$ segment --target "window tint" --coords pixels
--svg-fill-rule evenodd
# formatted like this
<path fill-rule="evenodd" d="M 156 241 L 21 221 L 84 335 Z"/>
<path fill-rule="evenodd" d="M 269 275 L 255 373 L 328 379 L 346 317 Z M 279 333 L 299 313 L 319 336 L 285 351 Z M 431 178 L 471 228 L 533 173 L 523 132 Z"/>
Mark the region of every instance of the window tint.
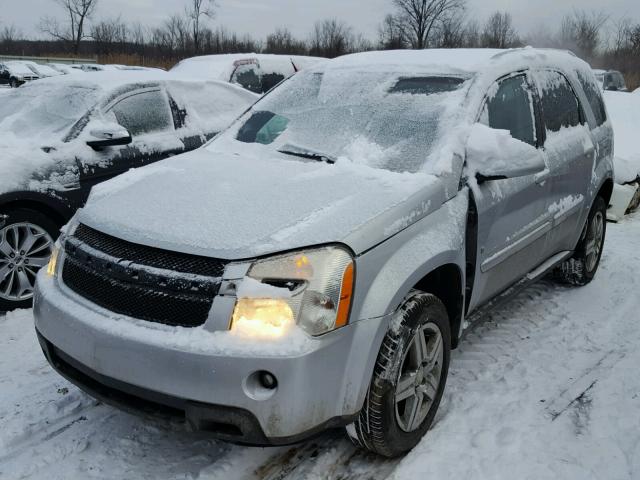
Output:
<path fill-rule="evenodd" d="M 534 146 L 536 145 L 536 138 L 533 112 L 532 107 L 532 99 L 526 79 L 524 75 L 520 75 L 502 81 L 499 85 L 497 92 L 494 97 L 489 100 L 485 108 L 485 120 L 491 128 L 510 131 L 512 137 Z"/>
<path fill-rule="evenodd" d="M 173 125 L 173 121 L 166 97 L 162 91 L 158 90 L 136 94 L 128 97 L 122 100 L 113 107 L 112 110 L 119 124 L 126 128 L 133 136 L 147 133 L 161 131 L 170 129 Z"/>
<path fill-rule="evenodd" d="M 594 83 L 593 79 L 589 78 L 583 72 L 579 71 L 578 74 L 578 78 L 580 82 L 595 117 L 597 126 L 602 125 L 606 120 L 606 110 L 598 84 Z"/>
<path fill-rule="evenodd" d="M 547 130 L 555 132 L 564 127 L 576 126 L 580 124 L 580 110 L 579 103 L 570 85 L 564 76 L 557 72 L 548 71 L 538 74 L 538 78 L 541 98 L 541 102 L 543 113 L 543 117 Z"/>
<path fill-rule="evenodd" d="M 254 93 L 262 93 L 262 85 L 258 70 L 258 66 L 254 64 L 248 64 L 244 65 L 239 65 L 234 72 L 231 78 L 231 82 L 237 84 Z"/>

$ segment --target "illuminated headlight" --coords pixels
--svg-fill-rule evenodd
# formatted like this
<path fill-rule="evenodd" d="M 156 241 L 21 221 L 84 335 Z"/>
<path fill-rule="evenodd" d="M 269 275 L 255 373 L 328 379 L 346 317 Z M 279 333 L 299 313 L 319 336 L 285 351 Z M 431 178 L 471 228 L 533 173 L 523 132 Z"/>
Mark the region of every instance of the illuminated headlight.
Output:
<path fill-rule="evenodd" d="M 55 277 L 57 274 L 57 264 L 60 251 L 60 243 L 56 242 L 51 255 L 49 262 L 47 266 L 47 274 L 52 277 Z"/>
<path fill-rule="evenodd" d="M 72 235 L 75 231 L 79 224 L 77 213 L 67 224 L 66 226 L 62 228 L 61 234 L 57 241 L 55 242 L 49 262 L 47 266 L 47 274 L 52 277 L 56 277 L 58 270 L 58 260 L 66 237 Z"/>
<path fill-rule="evenodd" d="M 237 300 L 232 319 L 232 331 L 250 335 L 276 337 L 282 336 L 296 324 L 310 335 L 317 336 L 346 325 L 348 321 L 354 283 L 354 265 L 352 255 L 345 249 L 334 245 L 312 250 L 282 255 L 255 262 L 237 289 Z"/>

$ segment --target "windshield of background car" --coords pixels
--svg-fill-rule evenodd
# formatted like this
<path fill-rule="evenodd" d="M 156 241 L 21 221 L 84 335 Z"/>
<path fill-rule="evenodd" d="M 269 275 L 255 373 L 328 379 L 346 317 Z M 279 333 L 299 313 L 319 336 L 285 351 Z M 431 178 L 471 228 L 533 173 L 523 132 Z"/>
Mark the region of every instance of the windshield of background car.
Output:
<path fill-rule="evenodd" d="M 259 101 L 243 119 L 235 138 L 241 142 L 261 144 L 279 151 L 307 152 L 335 159 L 346 158 L 354 162 L 398 172 L 416 172 L 425 168 L 431 153 L 435 151 L 439 142 L 452 127 L 450 120 L 463 102 L 466 91 L 467 79 L 448 75 L 407 75 L 390 72 L 361 72 L 350 70 L 329 70 L 325 72 L 302 72 Z"/>
<path fill-rule="evenodd" d="M 71 126 L 96 104 L 99 98 L 99 91 L 94 88 L 79 86 L 40 84 L 35 82 L 11 92 L 11 95 L 4 95 L 0 104 L 0 138 L 7 133 L 19 138 L 30 138 L 40 140 L 47 140 L 51 138 L 60 140 Z"/>

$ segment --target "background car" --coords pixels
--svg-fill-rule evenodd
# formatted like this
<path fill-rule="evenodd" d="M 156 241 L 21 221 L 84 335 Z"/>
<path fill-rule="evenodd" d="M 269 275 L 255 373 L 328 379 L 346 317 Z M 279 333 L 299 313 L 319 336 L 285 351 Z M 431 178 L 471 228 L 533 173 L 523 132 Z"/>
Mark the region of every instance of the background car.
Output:
<path fill-rule="evenodd" d="M 618 221 L 627 213 L 637 208 L 640 204 L 640 152 L 637 147 L 640 130 L 640 95 L 614 91 L 605 91 L 603 95 L 607 107 L 607 111 L 615 132 L 615 179 L 616 183 L 608 212 L 608 220 Z"/>
<path fill-rule="evenodd" d="M 63 72 L 61 72 L 45 64 L 39 64 L 35 62 L 29 61 L 20 61 L 35 73 L 40 79 L 44 78 L 60 76 L 66 74 Z"/>
<path fill-rule="evenodd" d="M 0 105 L 0 311 L 29 305 L 37 270 L 44 264 L 60 228 L 85 201 L 94 185 L 131 169 L 197 148 L 222 130 L 253 103 L 257 96 L 241 88 L 223 82 L 187 81 L 172 80 L 165 71 L 162 75 L 153 72 L 106 72 L 78 77 L 72 75 L 42 80 L 3 95 Z"/>
<path fill-rule="evenodd" d="M 603 90 L 608 91 L 622 91 L 626 93 L 627 89 L 624 77 L 621 72 L 614 70 L 594 70 L 597 79 L 602 87 Z"/>
<path fill-rule="evenodd" d="M 285 79 L 299 71 L 328 60 L 317 57 L 262 54 L 225 54 L 195 57 L 183 60 L 170 70 L 174 74 L 192 78 L 198 78 L 213 79 L 237 84 L 250 91 L 259 94 L 263 94 Z"/>
<path fill-rule="evenodd" d="M 8 85 L 13 88 L 19 87 L 25 83 L 31 81 L 36 80 L 40 78 L 35 72 L 26 65 L 20 62 L 12 61 L 0 63 L 0 85 Z"/>
<path fill-rule="evenodd" d="M 46 65 L 58 71 L 59 72 L 66 74 L 73 74 L 82 73 L 82 70 L 78 68 L 73 68 L 73 64 L 51 63 L 46 64 Z"/>

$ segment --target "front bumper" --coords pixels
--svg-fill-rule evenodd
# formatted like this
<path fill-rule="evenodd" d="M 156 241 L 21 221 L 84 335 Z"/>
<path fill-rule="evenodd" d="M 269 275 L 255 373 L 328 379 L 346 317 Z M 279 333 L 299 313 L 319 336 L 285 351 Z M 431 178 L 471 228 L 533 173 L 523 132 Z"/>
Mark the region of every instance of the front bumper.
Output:
<path fill-rule="evenodd" d="M 215 436 L 238 443 L 274 445 L 296 442 L 323 429 L 347 424 L 358 414 L 366 394 L 381 335 L 383 318 L 357 322 L 322 337 L 310 339 L 295 353 L 285 348 L 283 355 L 271 348 L 262 353 L 254 341 L 229 348 L 225 332 L 217 332 L 217 337 L 199 328 L 164 327 L 125 317 L 118 317 L 78 296 L 42 271 L 39 275 L 34 305 L 36 326 L 46 357 L 56 370 L 92 395 L 124 409 L 183 417 L 195 429 L 212 432 Z M 248 380 L 255 371 L 270 371 L 278 380 L 277 390 L 270 392 L 255 392 Z M 216 338 L 224 347 L 216 346 Z M 209 347 L 207 337 L 213 340 Z"/>

